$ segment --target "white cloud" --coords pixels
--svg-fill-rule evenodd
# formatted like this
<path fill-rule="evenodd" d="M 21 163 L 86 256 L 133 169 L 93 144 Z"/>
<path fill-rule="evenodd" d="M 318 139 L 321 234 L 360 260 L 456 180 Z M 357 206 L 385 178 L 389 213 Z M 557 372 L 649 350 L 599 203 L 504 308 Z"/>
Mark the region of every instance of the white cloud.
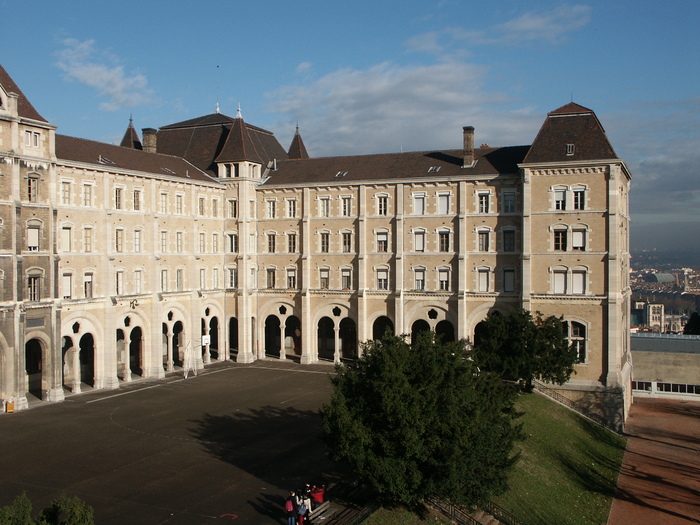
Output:
<path fill-rule="evenodd" d="M 312 67 L 312 63 L 310 62 L 302 62 L 296 67 L 295 72 L 298 75 L 302 75 L 302 76 L 307 74 L 311 71 Z"/>
<path fill-rule="evenodd" d="M 97 91 L 100 96 L 108 99 L 100 104 L 100 109 L 104 111 L 115 111 L 122 108 L 141 105 L 152 101 L 153 91 L 147 88 L 147 79 L 144 74 L 136 73 L 129 75 L 124 72 L 123 66 L 119 65 L 116 57 L 106 52 L 101 52 L 96 49 L 94 40 L 79 41 L 75 39 L 67 39 L 62 42 L 65 47 L 57 53 L 58 60 L 56 65 L 66 73 L 66 78 L 76 81 Z"/>

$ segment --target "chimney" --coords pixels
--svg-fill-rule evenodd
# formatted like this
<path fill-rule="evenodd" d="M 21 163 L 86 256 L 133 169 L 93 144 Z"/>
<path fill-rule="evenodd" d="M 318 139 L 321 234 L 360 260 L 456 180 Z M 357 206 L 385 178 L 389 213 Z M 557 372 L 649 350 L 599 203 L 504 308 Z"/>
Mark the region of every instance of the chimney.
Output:
<path fill-rule="evenodd" d="M 463 139 L 464 143 L 463 156 L 463 167 L 472 167 L 475 161 L 474 156 L 474 126 L 463 126 Z M 144 144 L 145 142 L 145 134 L 144 136 Z"/>
<path fill-rule="evenodd" d="M 142 128 L 143 146 L 143 151 L 150 153 L 157 153 L 157 130 L 153 128 Z"/>

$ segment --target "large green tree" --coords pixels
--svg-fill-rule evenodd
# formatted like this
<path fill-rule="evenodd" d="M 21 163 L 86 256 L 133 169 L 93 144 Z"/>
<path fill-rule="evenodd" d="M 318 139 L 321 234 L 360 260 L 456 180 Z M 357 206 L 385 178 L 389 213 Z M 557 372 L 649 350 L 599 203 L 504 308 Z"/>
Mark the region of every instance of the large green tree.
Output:
<path fill-rule="evenodd" d="M 431 495 L 466 505 L 482 502 L 506 489 L 508 472 L 518 457 L 514 453 L 514 443 L 522 437 L 513 406 L 515 393 L 492 374 L 479 372 L 468 356 L 463 343 L 440 343 L 433 332 L 424 332 L 414 345 L 409 345 L 404 338 L 387 335 L 383 340 L 363 344 L 363 356 L 350 364 L 338 367 L 332 381 L 334 388 L 330 403 L 323 406 L 323 431 L 328 454 L 334 460 L 349 465 L 360 479 L 388 498 L 409 504 Z"/>
<path fill-rule="evenodd" d="M 554 316 L 544 317 L 539 313 L 534 316 L 527 310 L 522 309 L 506 314 L 495 312 L 488 315 L 485 321 L 480 324 L 477 330 L 473 352 L 474 359 L 480 368 L 500 374 L 504 379 L 525 381 L 527 390 L 531 390 L 533 380 L 537 379 L 562 384 L 569 380 L 578 358 L 576 350 L 567 339 L 566 326 L 563 320 Z"/>
<path fill-rule="evenodd" d="M 693 312 L 690 317 L 684 328 L 684 335 L 700 335 L 700 316 L 697 312 Z"/>

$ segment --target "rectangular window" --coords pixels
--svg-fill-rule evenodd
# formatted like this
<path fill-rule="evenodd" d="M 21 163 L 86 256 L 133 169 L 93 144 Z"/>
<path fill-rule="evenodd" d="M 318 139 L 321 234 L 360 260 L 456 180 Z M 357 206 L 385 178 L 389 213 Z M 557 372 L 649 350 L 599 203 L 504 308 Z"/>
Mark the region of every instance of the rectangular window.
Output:
<path fill-rule="evenodd" d="M 93 274 L 87 272 L 84 276 L 83 288 L 84 290 L 84 297 L 88 299 L 93 298 Z"/>
<path fill-rule="evenodd" d="M 72 274 L 62 274 L 62 294 L 64 299 L 72 299 Z"/>
<path fill-rule="evenodd" d="M 116 295 L 123 295 L 124 291 L 124 272 L 122 271 L 118 271 L 116 272 L 115 281 L 115 291 Z"/>
<path fill-rule="evenodd" d="M 159 197 L 159 210 L 161 214 L 165 214 L 167 213 L 168 195 L 164 193 L 161 193 Z"/>
<path fill-rule="evenodd" d="M 253 289 L 256 288 L 256 269 L 254 268 L 250 268 L 249 273 L 249 288 Z"/>
<path fill-rule="evenodd" d="M 330 199 L 328 198 L 322 198 L 319 203 L 320 207 L 320 216 L 323 217 L 329 217 L 330 215 Z"/>
<path fill-rule="evenodd" d="M 161 231 L 160 234 L 160 251 L 165 254 L 168 250 L 168 235 L 166 231 Z"/>
<path fill-rule="evenodd" d="M 585 251 L 586 247 L 585 230 L 572 230 L 572 250 Z"/>
<path fill-rule="evenodd" d="M 183 249 L 183 232 L 176 232 L 176 249 L 177 253 L 181 253 Z"/>
<path fill-rule="evenodd" d="M 296 289 L 297 286 L 296 281 L 296 269 L 287 269 L 287 288 L 290 289 Z"/>
<path fill-rule="evenodd" d="M 71 189 L 71 182 L 61 182 L 61 199 L 63 205 L 70 205 Z"/>
<path fill-rule="evenodd" d="M 388 290 L 388 269 L 377 269 L 377 288 L 380 290 Z"/>
<path fill-rule="evenodd" d="M 40 301 L 40 276 L 28 276 L 27 283 L 27 297 L 29 301 Z"/>
<path fill-rule="evenodd" d="M 287 235 L 288 245 L 288 253 L 296 253 L 297 247 L 297 237 L 296 233 L 290 233 Z"/>
<path fill-rule="evenodd" d="M 575 144 L 571 143 L 567 144 L 566 145 L 566 155 L 569 156 L 573 156 L 575 151 Z"/>
<path fill-rule="evenodd" d="M 272 200 L 268 200 L 267 203 L 267 217 L 271 219 L 274 219 L 276 215 L 276 201 Z"/>
<path fill-rule="evenodd" d="M 28 180 L 28 202 L 38 202 L 38 186 L 39 180 L 38 178 L 30 177 Z"/>
<path fill-rule="evenodd" d="M 256 245 L 256 237 L 254 233 L 249 234 L 249 252 L 251 253 L 255 253 L 257 252 Z"/>
<path fill-rule="evenodd" d="M 181 269 L 177 269 L 176 272 L 176 291 L 183 291 L 184 289 L 184 271 Z"/>
<path fill-rule="evenodd" d="M 378 215 L 383 216 L 389 215 L 388 214 L 388 196 L 379 196 L 378 199 Z"/>
<path fill-rule="evenodd" d="M 135 230 L 133 234 L 134 244 L 134 252 L 137 253 L 141 252 L 141 231 L 139 230 Z"/>
<path fill-rule="evenodd" d="M 140 211 L 141 207 L 141 191 L 139 190 L 134 190 L 133 193 L 133 210 L 136 211 Z"/>
<path fill-rule="evenodd" d="M 503 252 L 511 252 L 515 251 L 515 230 L 503 230 Z"/>
<path fill-rule="evenodd" d="M 515 192 L 505 192 L 501 195 L 503 195 L 503 213 L 515 213 Z"/>
<path fill-rule="evenodd" d="M 86 207 L 91 207 L 92 205 L 92 185 L 84 185 L 83 188 L 83 205 Z"/>
<path fill-rule="evenodd" d="M 214 233 L 213 235 L 212 233 L 212 253 L 218 253 L 218 234 Z"/>
<path fill-rule="evenodd" d="M 295 218 L 297 213 L 297 203 L 296 199 L 289 199 L 287 202 L 287 216 L 290 218 Z"/>
<path fill-rule="evenodd" d="M 425 290 L 425 269 L 418 269 L 414 271 L 415 277 L 415 287 L 414 285 L 415 290 L 421 291 Z"/>
<path fill-rule="evenodd" d="M 134 272 L 134 293 L 139 295 L 142 291 L 142 272 L 138 270 Z"/>
<path fill-rule="evenodd" d="M 439 252 L 450 252 L 450 232 L 439 232 Z"/>
<path fill-rule="evenodd" d="M 585 210 L 585 190 L 573 190 L 574 210 Z"/>
<path fill-rule="evenodd" d="M 203 254 L 206 250 L 206 236 L 203 232 L 199 234 L 199 252 Z"/>
<path fill-rule="evenodd" d="M 414 215 L 425 215 L 426 210 L 425 203 L 426 199 L 424 194 L 419 195 L 414 195 L 413 202 L 413 209 Z"/>
<path fill-rule="evenodd" d="M 229 218 L 237 218 L 238 212 L 237 200 L 229 200 L 228 202 L 229 214 Z"/>
<path fill-rule="evenodd" d="M 488 269 L 478 269 L 478 292 L 489 292 L 489 273 L 490 273 Z"/>
<path fill-rule="evenodd" d="M 123 204 L 122 200 L 123 196 L 123 192 L 122 188 L 116 188 L 115 191 L 115 209 L 119 209 L 118 210 L 122 209 Z"/>
<path fill-rule="evenodd" d="M 384 253 L 388 252 L 388 232 L 377 232 L 377 252 L 381 252 Z"/>
<path fill-rule="evenodd" d="M 115 251 L 120 253 L 123 252 L 123 244 L 124 230 L 118 229 L 115 232 Z"/>
<path fill-rule="evenodd" d="M 250 202 L 249 200 L 249 212 L 250 218 L 255 218 L 257 214 L 256 213 L 256 207 L 257 203 L 255 200 L 251 200 Z"/>
<path fill-rule="evenodd" d="M 343 232 L 345 233 L 342 233 L 342 248 L 344 253 L 350 253 L 352 250 L 352 234 L 347 232 Z"/>
<path fill-rule="evenodd" d="M 229 288 L 238 288 L 238 273 L 236 268 L 230 268 L 228 269 L 229 281 Z"/>
<path fill-rule="evenodd" d="M 93 229 L 91 228 L 86 228 L 84 231 L 84 250 L 87 254 L 92 252 L 93 242 Z"/>
<path fill-rule="evenodd" d="M 183 196 L 181 195 L 176 195 L 176 213 L 179 215 L 183 214 Z"/>
<path fill-rule="evenodd" d="M 27 228 L 27 251 L 39 251 L 40 244 L 39 243 L 39 238 L 40 228 Z"/>
<path fill-rule="evenodd" d="M 449 214 L 450 204 L 450 194 L 440 194 L 438 197 L 438 214 L 443 215 Z"/>
<path fill-rule="evenodd" d="M 485 252 L 489 251 L 489 231 L 482 231 L 478 233 L 478 245 L 479 251 Z"/>
<path fill-rule="evenodd" d="M 267 287 L 268 289 L 275 288 L 276 274 L 276 270 L 274 269 L 267 269 Z"/>
<path fill-rule="evenodd" d="M 323 289 L 329 289 L 330 271 L 329 269 L 320 269 L 320 288 Z"/>
<path fill-rule="evenodd" d="M 567 230 L 554 230 L 554 250 L 559 251 L 567 251 Z"/>
<path fill-rule="evenodd" d="M 450 274 L 449 270 L 442 269 L 438 271 L 439 289 L 442 291 L 449 291 L 450 287 L 449 285 L 450 281 Z"/>
<path fill-rule="evenodd" d="M 203 216 L 205 212 L 205 199 L 201 197 L 198 200 L 198 212 L 199 216 Z"/>
<path fill-rule="evenodd" d="M 199 272 L 199 286 L 200 290 L 202 290 L 206 289 L 206 270 L 202 267 Z"/>
<path fill-rule="evenodd" d="M 585 294 L 586 290 L 586 272 L 582 271 L 572 271 L 572 294 Z"/>
<path fill-rule="evenodd" d="M 553 290 L 555 294 L 565 294 L 567 291 L 566 280 L 567 282 L 567 275 L 565 271 L 553 271 L 553 277 L 554 283 Z"/>
<path fill-rule="evenodd" d="M 515 292 L 515 270 L 511 269 L 504 269 L 503 274 L 503 292 Z"/>
<path fill-rule="evenodd" d="M 276 245 L 276 235 L 274 234 L 268 234 L 268 253 L 275 253 Z"/>
<path fill-rule="evenodd" d="M 238 240 L 238 235 L 236 234 L 229 234 L 228 236 L 229 250 L 230 253 L 236 253 L 239 251 Z"/>
<path fill-rule="evenodd" d="M 341 284 L 343 290 L 350 290 L 352 287 L 352 273 L 350 269 L 345 268 L 341 270 Z"/>
<path fill-rule="evenodd" d="M 330 238 L 330 234 L 328 233 L 321 233 L 321 252 L 324 253 L 329 253 Z"/>
<path fill-rule="evenodd" d="M 566 210 L 566 190 L 562 189 L 557 189 L 559 190 L 555 190 L 555 210 Z"/>
<path fill-rule="evenodd" d="M 72 231 L 70 227 L 63 227 L 62 230 L 61 240 L 62 246 L 62 250 L 65 252 L 70 252 L 72 249 Z"/>
<path fill-rule="evenodd" d="M 414 250 L 417 252 L 425 252 L 425 231 L 415 231 L 414 234 Z"/>
<path fill-rule="evenodd" d="M 342 197 L 342 215 L 347 217 L 351 216 L 352 212 L 352 210 L 351 197 Z"/>
<path fill-rule="evenodd" d="M 489 213 L 490 205 L 490 193 L 481 193 L 478 195 L 479 213 L 485 214 Z"/>
<path fill-rule="evenodd" d="M 212 199 L 212 217 L 218 217 L 218 199 Z"/>

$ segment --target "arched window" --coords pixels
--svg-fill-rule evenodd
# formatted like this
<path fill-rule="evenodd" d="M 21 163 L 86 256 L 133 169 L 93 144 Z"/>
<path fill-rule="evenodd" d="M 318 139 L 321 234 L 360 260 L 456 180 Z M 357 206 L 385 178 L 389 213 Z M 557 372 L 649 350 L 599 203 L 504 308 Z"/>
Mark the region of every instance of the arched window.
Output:
<path fill-rule="evenodd" d="M 573 321 L 567 323 L 569 342 L 573 345 L 576 350 L 578 363 L 587 363 L 587 330 L 585 325 L 581 323 Z"/>

